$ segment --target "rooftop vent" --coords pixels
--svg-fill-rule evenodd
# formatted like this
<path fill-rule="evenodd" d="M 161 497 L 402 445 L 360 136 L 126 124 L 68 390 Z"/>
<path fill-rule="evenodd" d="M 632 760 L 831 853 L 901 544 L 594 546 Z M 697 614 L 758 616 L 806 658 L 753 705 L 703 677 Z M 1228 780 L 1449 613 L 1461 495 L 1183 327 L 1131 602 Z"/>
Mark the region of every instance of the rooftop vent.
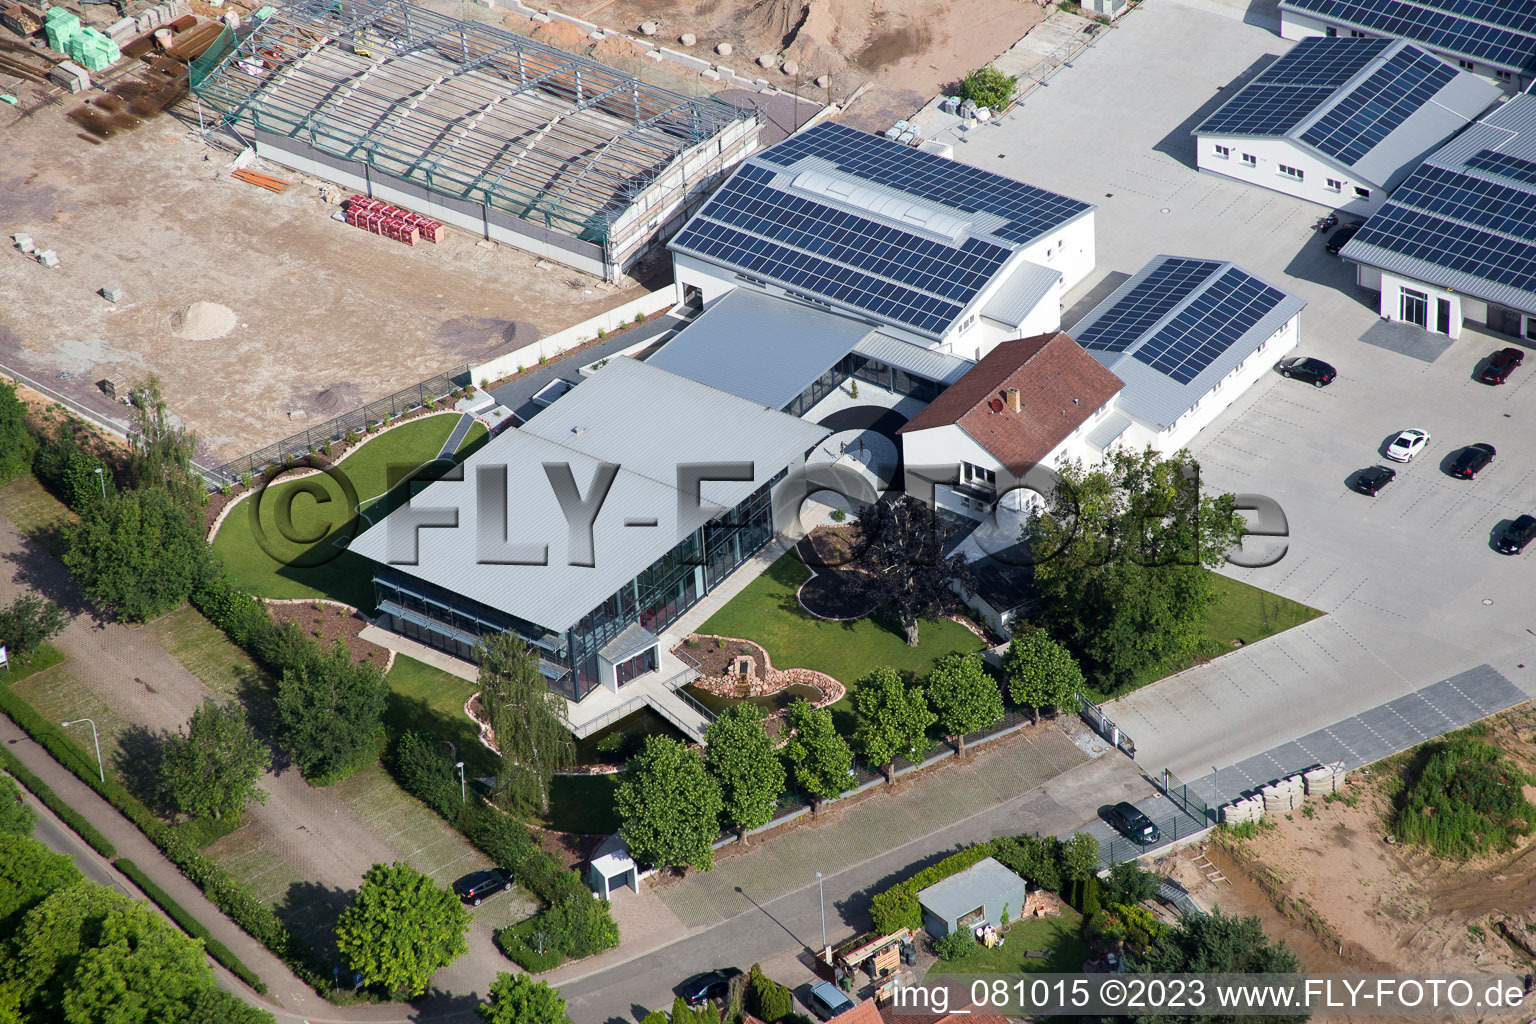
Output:
<path fill-rule="evenodd" d="M 887 221 L 947 238 L 956 244 L 972 229 L 970 220 L 902 196 L 897 196 L 854 180 L 840 178 L 818 171 L 803 171 L 794 177 L 791 184 L 795 189 L 831 201 L 858 208 Z"/>

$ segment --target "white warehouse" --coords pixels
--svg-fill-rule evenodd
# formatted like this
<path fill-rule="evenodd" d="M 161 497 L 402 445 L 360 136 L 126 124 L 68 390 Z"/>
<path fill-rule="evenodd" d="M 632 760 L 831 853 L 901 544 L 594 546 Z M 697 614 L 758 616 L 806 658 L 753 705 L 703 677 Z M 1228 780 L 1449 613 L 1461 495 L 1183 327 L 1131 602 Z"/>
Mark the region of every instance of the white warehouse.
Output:
<path fill-rule="evenodd" d="M 1420 160 L 1474 120 L 1503 95 L 1495 85 L 1410 44 L 1387 39 L 1318 37 L 1304 40 L 1246 84 L 1196 128 L 1198 167 L 1205 171 L 1268 188 L 1350 214 L 1370 215 Z"/>

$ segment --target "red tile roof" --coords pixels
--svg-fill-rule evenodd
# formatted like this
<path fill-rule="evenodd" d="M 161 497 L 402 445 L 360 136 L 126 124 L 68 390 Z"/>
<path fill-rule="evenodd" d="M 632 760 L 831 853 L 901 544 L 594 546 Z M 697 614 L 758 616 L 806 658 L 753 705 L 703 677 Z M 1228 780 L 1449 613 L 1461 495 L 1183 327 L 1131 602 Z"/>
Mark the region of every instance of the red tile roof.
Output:
<path fill-rule="evenodd" d="M 1017 477 L 1041 461 L 1119 391 L 1124 383 L 1063 332 L 1001 343 L 902 428 L 900 434 L 954 424 L 959 427 Z M 1007 406 L 1007 388 L 1019 388 L 1022 410 L 1014 414 Z"/>
<path fill-rule="evenodd" d="M 889 1007 L 882 1011 L 873 999 L 869 999 L 831 1020 L 828 1024 L 1017 1024 L 1017 1019 L 979 1013 L 910 1014 L 906 1013 L 897 1013 Z"/>
<path fill-rule="evenodd" d="M 827 1024 L 886 1024 L 874 999 L 868 999 L 859 1003 L 851 1009 L 831 1019 Z"/>

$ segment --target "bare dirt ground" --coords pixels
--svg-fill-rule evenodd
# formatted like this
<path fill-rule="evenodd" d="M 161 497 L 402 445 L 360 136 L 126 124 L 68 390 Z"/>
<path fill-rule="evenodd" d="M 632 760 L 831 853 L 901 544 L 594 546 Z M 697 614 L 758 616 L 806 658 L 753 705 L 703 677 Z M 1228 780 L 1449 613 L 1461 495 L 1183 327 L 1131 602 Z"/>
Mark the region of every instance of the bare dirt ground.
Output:
<path fill-rule="evenodd" d="M 747 78 L 764 77 L 779 87 L 798 91 L 809 99 L 842 102 L 867 83 L 868 89 L 840 120 L 858 127 L 883 131 L 895 120 L 910 115 L 949 84 L 997 57 L 1044 18 L 1047 8 L 1034 0 L 548 0 L 548 7 L 632 35 L 647 20 L 659 23 L 656 41 L 679 48 L 678 36 L 693 32 L 698 42 L 688 52 L 731 68 Z M 511 26 L 565 48 L 589 47 L 598 58 L 614 62 L 602 49 L 627 47 L 622 40 L 605 40 L 594 48 L 571 26 Z M 772 68 L 761 68 L 756 59 L 765 54 L 775 58 Z M 779 65 L 793 61 L 798 75 L 785 75 Z M 715 54 L 722 41 L 733 48 L 729 57 Z M 823 74 L 829 79 L 825 89 L 813 84 Z"/>
<path fill-rule="evenodd" d="M 199 461 L 216 464 L 466 362 L 483 361 L 644 294 L 641 285 L 617 286 L 506 247 L 485 248 L 470 233 L 450 228 L 445 244 L 410 247 L 328 219 L 336 207 L 319 201 L 315 182 L 271 164 L 260 169 L 296 183 L 280 196 L 228 177 L 229 153 L 208 146 L 170 115 L 93 145 L 65 115 L 74 102 L 42 108 L 30 117 L 0 107 L 0 234 L 0 362 L 107 415 L 122 416 L 95 384 L 117 372 L 135 384 L 152 372 L 162 379 L 171 410 L 200 436 Z M 63 266 L 47 270 L 9 245 L 15 232 L 31 234 L 41 249 L 55 249 Z M 234 313 L 226 334 L 216 315 L 188 326 L 186 308 L 197 302 L 218 304 Z M 108 283 L 122 286 L 124 299 L 114 306 L 97 292 Z M 37 87 L 21 89 L 22 111 L 38 101 Z"/>
<path fill-rule="evenodd" d="M 1252 839 L 1208 844 L 1203 851 L 1185 851 L 1160 863 L 1190 889 L 1199 903 L 1232 912 L 1258 914 L 1271 937 L 1284 939 L 1297 954 L 1305 970 L 1318 973 L 1352 972 L 1529 973 L 1534 959 L 1500 936 L 1499 922 L 1507 920 L 1523 936 L 1536 926 L 1536 840 L 1528 839 L 1516 850 L 1464 863 L 1443 860 L 1421 847 L 1389 844 L 1385 840 L 1390 802 L 1383 792 L 1386 777 L 1378 765 L 1370 776 L 1353 773 L 1348 793 L 1360 796 L 1355 806 L 1309 797 L 1310 816 L 1299 810 L 1275 820 L 1275 827 Z M 1530 717 L 1496 717 L 1489 738 L 1529 771 L 1536 767 Z M 1528 1012 L 1480 1019 L 1528 1021 Z M 1314 1020 L 1344 1021 L 1352 1018 L 1333 1016 Z M 1225 882 L 1211 879 L 1213 871 L 1225 876 Z"/>

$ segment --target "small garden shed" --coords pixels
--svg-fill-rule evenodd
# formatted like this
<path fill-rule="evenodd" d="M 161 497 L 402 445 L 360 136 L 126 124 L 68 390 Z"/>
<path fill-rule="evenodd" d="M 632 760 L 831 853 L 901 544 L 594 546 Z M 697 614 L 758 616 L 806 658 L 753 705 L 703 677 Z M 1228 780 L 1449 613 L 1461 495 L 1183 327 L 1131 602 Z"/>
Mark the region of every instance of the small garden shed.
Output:
<path fill-rule="evenodd" d="M 1018 917 L 1025 907 L 1028 882 L 989 856 L 969 868 L 920 891 L 918 895 L 926 929 L 935 939 L 961 929 L 973 929 L 985 923 L 1000 925 L 1005 906 L 1011 917 Z"/>
<path fill-rule="evenodd" d="M 587 871 L 587 883 L 593 892 L 604 899 L 612 899 L 614 890 L 626 887 L 638 892 L 638 870 L 620 836 L 614 835 L 608 837 L 596 850 Z"/>

